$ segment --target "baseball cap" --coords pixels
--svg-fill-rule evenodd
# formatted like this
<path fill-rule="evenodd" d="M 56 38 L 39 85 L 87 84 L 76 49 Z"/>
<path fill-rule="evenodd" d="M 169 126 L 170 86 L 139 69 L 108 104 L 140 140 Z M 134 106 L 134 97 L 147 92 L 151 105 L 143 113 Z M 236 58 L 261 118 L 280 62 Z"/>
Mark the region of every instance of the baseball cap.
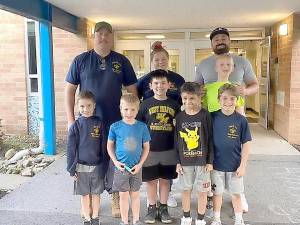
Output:
<path fill-rule="evenodd" d="M 212 40 L 215 35 L 221 34 L 225 34 L 229 37 L 230 36 L 228 30 L 225 28 L 219 27 L 215 29 L 211 32 L 210 36 L 210 40 Z"/>
<path fill-rule="evenodd" d="M 112 33 L 112 26 L 108 23 L 104 21 L 102 21 L 95 24 L 94 32 L 97 32 L 101 29 L 105 29 Z"/>

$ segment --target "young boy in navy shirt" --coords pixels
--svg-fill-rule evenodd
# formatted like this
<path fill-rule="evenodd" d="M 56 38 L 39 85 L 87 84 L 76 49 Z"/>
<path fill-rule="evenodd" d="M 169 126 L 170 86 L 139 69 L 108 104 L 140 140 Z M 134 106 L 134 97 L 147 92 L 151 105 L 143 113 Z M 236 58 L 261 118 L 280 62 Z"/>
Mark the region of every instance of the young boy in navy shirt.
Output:
<path fill-rule="evenodd" d="M 100 195 L 104 189 L 103 177 L 101 175 L 101 169 L 100 164 L 102 160 L 104 150 L 106 146 L 103 123 L 101 121 L 98 117 L 94 116 L 95 106 L 95 97 L 90 91 L 83 91 L 79 93 L 77 103 L 80 115 L 80 116 L 71 126 L 68 133 L 67 156 L 67 170 L 74 179 L 74 195 L 81 195 L 81 199 L 83 215 L 83 225 L 99 225 L 99 217 Z M 90 194 L 92 199 L 90 202 Z"/>
<path fill-rule="evenodd" d="M 212 189 L 214 194 L 213 199 L 214 220 L 210 225 L 221 225 L 220 213 L 222 204 L 222 195 L 226 185 L 232 197 L 232 202 L 235 215 L 235 225 L 245 225 L 242 216 L 241 194 L 244 192 L 243 177 L 245 175 L 247 162 L 250 149 L 250 141 L 252 140 L 249 128 L 248 123 L 245 117 L 235 111 L 236 104 L 239 93 L 234 85 L 227 83 L 220 87 L 218 94 L 218 98 L 221 106 L 220 110 L 212 113 L 213 132 L 214 154 L 213 171 L 211 175 L 212 183 Z"/>
<path fill-rule="evenodd" d="M 113 186 L 113 191 L 118 191 L 120 196 L 120 203 L 121 221 L 120 225 L 128 225 L 129 196 L 131 200 L 131 206 L 133 218 L 133 225 L 140 225 L 139 217 L 140 207 L 140 195 L 139 190 L 142 183 L 142 173 L 141 168 L 149 153 L 149 147 L 150 135 L 146 124 L 135 119 L 139 108 L 139 101 L 138 97 L 132 94 L 125 94 L 121 97 L 120 104 L 120 110 L 123 119 L 111 125 L 108 137 L 107 147 L 108 153 L 115 166 Z"/>

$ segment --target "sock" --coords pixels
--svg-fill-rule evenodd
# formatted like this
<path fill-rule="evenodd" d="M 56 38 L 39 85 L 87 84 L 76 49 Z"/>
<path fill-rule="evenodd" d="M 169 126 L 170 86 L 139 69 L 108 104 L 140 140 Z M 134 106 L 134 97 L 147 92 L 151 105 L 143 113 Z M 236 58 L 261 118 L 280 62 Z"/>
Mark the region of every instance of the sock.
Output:
<path fill-rule="evenodd" d="M 241 213 L 235 213 L 235 221 L 242 221 L 243 219 L 242 215 L 243 215 L 242 211 Z"/>
<path fill-rule="evenodd" d="M 183 216 L 186 218 L 190 217 L 190 211 L 186 212 L 183 212 Z"/>
<path fill-rule="evenodd" d="M 197 219 L 199 220 L 203 220 L 204 218 L 204 214 L 200 214 L 198 213 Z"/>
<path fill-rule="evenodd" d="M 216 212 L 215 210 L 214 213 L 214 218 L 216 221 L 220 221 L 220 211 Z"/>

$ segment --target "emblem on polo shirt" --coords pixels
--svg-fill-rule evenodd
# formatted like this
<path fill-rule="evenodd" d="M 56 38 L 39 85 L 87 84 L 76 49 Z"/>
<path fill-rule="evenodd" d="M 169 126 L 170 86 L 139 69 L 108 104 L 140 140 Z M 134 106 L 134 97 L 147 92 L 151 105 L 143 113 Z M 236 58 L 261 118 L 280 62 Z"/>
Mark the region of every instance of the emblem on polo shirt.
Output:
<path fill-rule="evenodd" d="M 228 127 L 228 137 L 232 139 L 236 139 L 238 136 L 237 131 L 237 127 L 234 125 L 232 125 Z"/>
<path fill-rule="evenodd" d="M 99 138 L 100 136 L 100 126 L 94 126 L 93 128 L 93 132 L 91 132 L 91 136 L 95 138 Z"/>
<path fill-rule="evenodd" d="M 112 62 L 112 68 L 113 72 L 117 73 L 121 73 L 121 64 L 118 62 Z"/>

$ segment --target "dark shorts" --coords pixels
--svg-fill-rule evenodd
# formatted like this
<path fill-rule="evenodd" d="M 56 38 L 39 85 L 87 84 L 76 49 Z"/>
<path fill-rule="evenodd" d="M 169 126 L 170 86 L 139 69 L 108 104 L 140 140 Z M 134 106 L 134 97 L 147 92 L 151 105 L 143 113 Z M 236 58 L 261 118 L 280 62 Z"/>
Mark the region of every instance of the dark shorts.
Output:
<path fill-rule="evenodd" d="M 147 182 L 161 178 L 164 179 L 168 180 L 171 179 L 176 179 L 177 177 L 176 169 L 176 165 L 164 165 L 159 164 L 155 165 L 146 167 L 143 167 L 142 172 L 142 180 L 143 182 Z"/>
<path fill-rule="evenodd" d="M 137 174 L 134 175 L 127 171 L 126 170 L 124 171 L 123 172 L 117 169 L 115 169 L 114 175 L 113 188 L 112 186 L 113 191 L 122 192 L 132 191 L 133 192 L 139 191 L 142 184 L 142 173 L 141 171 Z"/>

